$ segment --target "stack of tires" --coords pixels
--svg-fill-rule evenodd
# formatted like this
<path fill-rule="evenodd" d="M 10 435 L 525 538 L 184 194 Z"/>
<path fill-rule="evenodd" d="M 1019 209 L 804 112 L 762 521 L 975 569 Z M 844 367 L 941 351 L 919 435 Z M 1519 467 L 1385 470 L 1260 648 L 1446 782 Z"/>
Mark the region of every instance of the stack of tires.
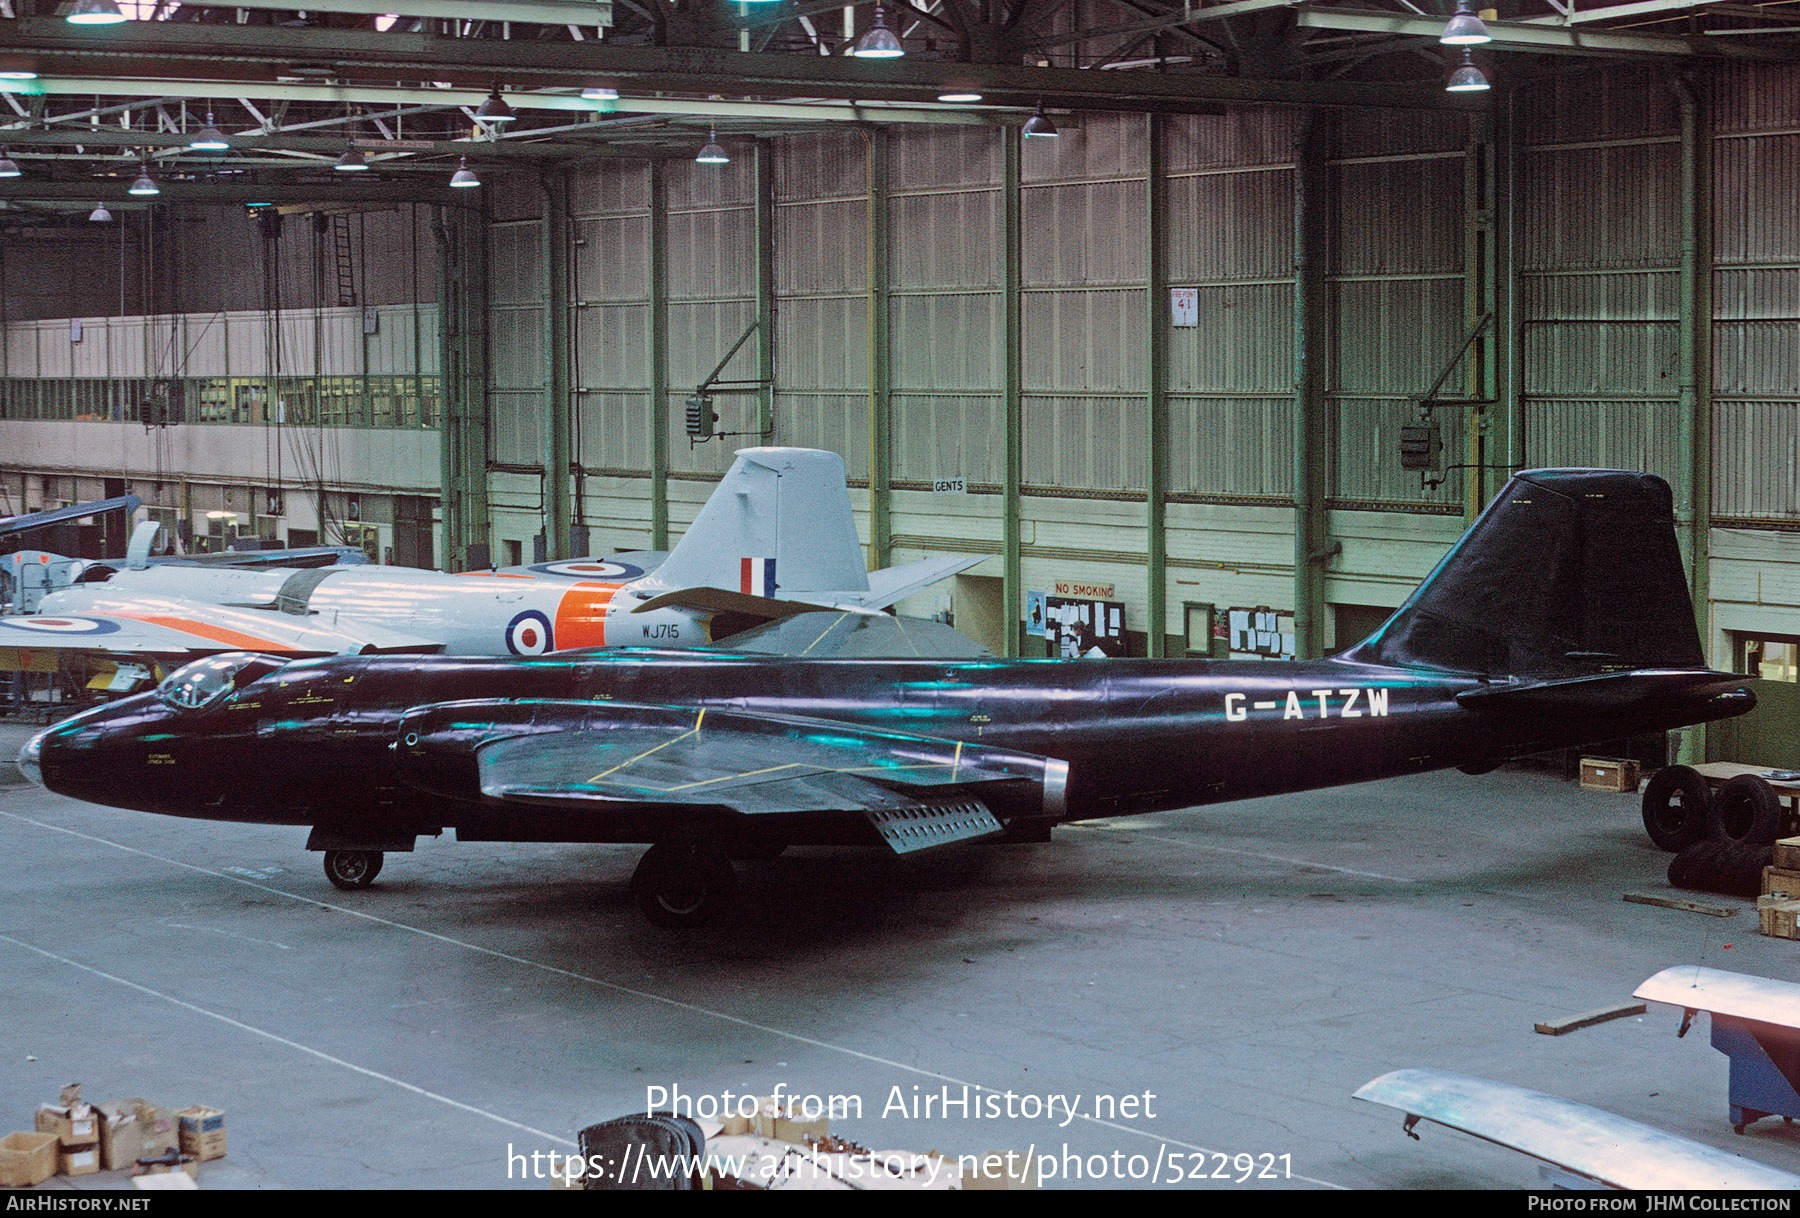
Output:
<path fill-rule="evenodd" d="M 1643 799 L 1643 820 L 1647 832 L 1657 847 L 1677 853 L 1667 870 L 1670 883 L 1676 887 L 1750 898 L 1760 894 L 1762 869 L 1772 863 L 1772 846 L 1784 826 L 1784 812 L 1772 788 L 1762 778 L 1748 774 L 1731 778 L 1714 794 L 1705 778 L 1688 766 L 1669 766 L 1657 771 L 1647 784 Z"/>

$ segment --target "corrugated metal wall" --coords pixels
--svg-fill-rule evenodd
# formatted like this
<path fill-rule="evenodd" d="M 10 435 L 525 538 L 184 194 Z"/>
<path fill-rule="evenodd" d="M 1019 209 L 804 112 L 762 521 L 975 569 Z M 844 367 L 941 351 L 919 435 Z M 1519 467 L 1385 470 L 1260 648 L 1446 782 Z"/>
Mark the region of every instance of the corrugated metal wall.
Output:
<path fill-rule="evenodd" d="M 1588 465 L 1645 469 L 1680 482 L 1677 345 L 1680 238 L 1679 120 L 1674 95 L 1661 79 L 1643 70 L 1620 69 L 1607 73 L 1563 74 L 1521 101 L 1518 235 L 1526 463 L 1539 466 Z"/>
<path fill-rule="evenodd" d="M 1782 68 L 1745 66 L 1721 73 L 1714 91 L 1714 315 L 1713 508 L 1715 516 L 1800 521 L 1800 221 L 1792 204 L 1800 192 L 1800 130 L 1793 117 L 1800 112 L 1800 75 Z"/>
<path fill-rule="evenodd" d="M 1005 477 L 1004 348 L 1002 168 L 1000 142 L 993 131 L 975 127 L 912 128 L 890 135 L 889 208 L 892 459 L 894 481 L 916 485 L 957 478 L 985 486 L 999 485 Z"/>
<path fill-rule="evenodd" d="M 363 308 L 305 309 L 273 314 L 256 311 L 145 316 L 81 318 L 81 341 L 72 341 L 71 318 L 10 323 L 5 328 L 3 377 L 242 377 L 281 376 L 437 375 L 439 360 L 436 304 L 376 306 L 372 335 Z"/>

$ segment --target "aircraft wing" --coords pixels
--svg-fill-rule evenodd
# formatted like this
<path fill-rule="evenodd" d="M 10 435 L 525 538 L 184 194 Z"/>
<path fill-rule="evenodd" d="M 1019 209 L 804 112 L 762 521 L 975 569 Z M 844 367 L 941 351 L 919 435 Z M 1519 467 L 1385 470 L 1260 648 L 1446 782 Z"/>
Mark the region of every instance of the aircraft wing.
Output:
<path fill-rule="evenodd" d="M 870 830 L 898 853 L 999 833 L 1003 826 L 989 806 L 1039 815 L 1060 815 L 1068 766 L 1051 758 L 929 736 L 853 726 L 833 721 L 700 708 L 602 702 L 484 700 L 423 707 L 410 711 L 401 728 L 401 780 L 430 794 L 526 808 L 581 810 L 599 822 L 641 827 L 659 821 L 699 825 L 708 819 L 780 815 L 841 817 L 849 827 Z"/>
<path fill-rule="evenodd" d="M 1583 1104 L 1505 1084 L 1428 1069 L 1402 1069 L 1374 1079 L 1355 1092 L 1353 1097 L 1400 1110 L 1408 1115 L 1407 1132 L 1417 1118 L 1426 1119 L 1509 1148 L 1613 1188 L 1637 1190 L 1800 1189 L 1799 1177 Z"/>
<path fill-rule="evenodd" d="M 229 651 L 249 651 L 296 656 L 437 651 L 441 643 L 373 625 L 340 621 L 327 625 L 318 617 L 194 602 L 176 598 L 104 593 L 105 585 L 93 585 L 93 591 L 65 592 L 57 612 L 0 617 L 0 646 L 182 657 Z"/>

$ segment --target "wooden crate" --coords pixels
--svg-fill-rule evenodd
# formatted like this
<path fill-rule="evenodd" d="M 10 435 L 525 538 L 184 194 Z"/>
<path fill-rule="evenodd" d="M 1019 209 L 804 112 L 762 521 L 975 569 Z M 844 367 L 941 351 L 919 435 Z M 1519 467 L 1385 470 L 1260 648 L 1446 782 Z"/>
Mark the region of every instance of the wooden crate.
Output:
<path fill-rule="evenodd" d="M 1639 764 L 1635 760 L 1597 757 L 1583 757 L 1580 762 L 1580 784 L 1583 788 L 1616 792 L 1637 792 L 1639 784 Z"/>

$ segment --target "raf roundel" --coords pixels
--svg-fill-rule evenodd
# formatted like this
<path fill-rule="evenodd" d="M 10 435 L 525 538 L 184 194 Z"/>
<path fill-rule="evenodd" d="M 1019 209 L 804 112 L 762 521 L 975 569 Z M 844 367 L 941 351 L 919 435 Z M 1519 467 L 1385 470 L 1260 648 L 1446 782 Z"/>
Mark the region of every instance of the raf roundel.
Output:
<path fill-rule="evenodd" d="M 535 565 L 527 569 L 537 573 L 591 580 L 633 580 L 641 577 L 645 572 L 640 568 L 629 564 L 611 560 L 585 559 Z"/>
<path fill-rule="evenodd" d="M 506 629 L 505 641 L 510 652 L 516 655 L 542 655 L 554 649 L 553 631 L 549 618 L 542 612 L 535 610 L 522 612 L 513 618 Z"/>
<path fill-rule="evenodd" d="M 89 618 L 24 616 L 0 618 L 0 625 L 13 629 L 36 633 L 53 634 L 103 634 L 116 632 L 120 627 L 115 623 Z"/>

